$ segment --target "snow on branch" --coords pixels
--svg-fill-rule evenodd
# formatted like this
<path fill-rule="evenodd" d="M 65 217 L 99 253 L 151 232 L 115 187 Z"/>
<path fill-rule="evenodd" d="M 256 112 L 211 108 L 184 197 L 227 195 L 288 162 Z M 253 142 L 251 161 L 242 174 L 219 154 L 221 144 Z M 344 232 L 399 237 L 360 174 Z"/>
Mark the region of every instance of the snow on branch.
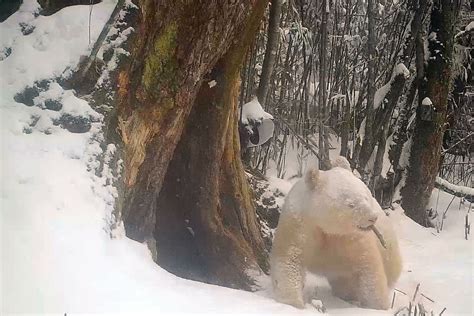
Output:
<path fill-rule="evenodd" d="M 406 66 L 402 63 L 400 63 L 394 68 L 390 81 L 386 84 L 377 90 L 374 97 L 374 109 L 378 109 L 385 99 L 387 95 L 390 91 L 393 84 L 397 76 L 401 75 L 406 79 L 410 78 L 410 73 Z M 382 107 L 383 109 L 383 104 Z"/>
<path fill-rule="evenodd" d="M 474 198 L 474 188 L 471 188 L 463 186 L 456 185 L 449 182 L 439 177 L 436 178 L 435 186 L 447 192 L 459 197 L 463 197 Z"/>
<path fill-rule="evenodd" d="M 247 125 L 253 123 L 260 123 L 265 119 L 273 119 L 272 115 L 264 111 L 264 110 L 256 97 L 249 102 L 243 105 L 242 112 L 242 116 L 241 120 L 242 124 Z"/>

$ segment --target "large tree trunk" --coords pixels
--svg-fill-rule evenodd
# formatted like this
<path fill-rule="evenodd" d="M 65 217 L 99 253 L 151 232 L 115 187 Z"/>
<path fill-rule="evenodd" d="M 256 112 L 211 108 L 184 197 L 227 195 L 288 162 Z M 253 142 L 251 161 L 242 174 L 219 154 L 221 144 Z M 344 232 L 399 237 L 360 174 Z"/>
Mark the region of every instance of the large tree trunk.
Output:
<path fill-rule="evenodd" d="M 156 250 L 156 260 L 163 267 L 180 276 L 228 286 L 249 289 L 252 281 L 245 271 L 250 268 L 266 268 L 266 259 L 251 197 L 240 159 L 240 151 L 237 128 L 237 99 L 239 87 L 239 72 L 245 53 L 258 29 L 266 4 L 266 0 L 214 1 L 201 2 L 144 0 L 140 2 L 141 18 L 131 65 L 119 75 L 119 127 L 125 146 L 125 189 L 122 212 L 127 235 L 138 241 L 147 241 L 152 250 Z"/>
<path fill-rule="evenodd" d="M 432 6 L 430 27 L 428 40 L 430 57 L 424 70 L 424 78 L 420 76 L 419 87 L 419 99 L 416 117 L 416 122 L 410 154 L 408 173 L 405 186 L 401 189 L 402 199 L 402 205 L 407 215 L 420 224 L 426 226 L 430 225 L 426 210 L 438 171 L 441 154 L 442 137 L 445 129 L 444 125 L 447 109 L 447 101 L 450 90 L 451 73 L 453 54 L 454 34 L 456 21 L 459 8 L 459 0 L 435 0 Z M 417 61 L 418 71 L 422 70 L 425 60 L 418 60 L 424 56 L 417 54 Z M 424 98 L 429 98 L 432 104 L 431 108 L 422 104 L 430 103 Z M 417 45 L 424 44 L 417 40 Z"/>

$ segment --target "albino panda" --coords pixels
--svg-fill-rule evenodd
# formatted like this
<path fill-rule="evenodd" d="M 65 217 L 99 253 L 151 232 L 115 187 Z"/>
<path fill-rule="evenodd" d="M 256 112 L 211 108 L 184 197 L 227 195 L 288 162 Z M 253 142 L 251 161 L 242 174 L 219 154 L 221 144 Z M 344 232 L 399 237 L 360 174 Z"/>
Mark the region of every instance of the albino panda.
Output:
<path fill-rule="evenodd" d="M 351 173 L 349 165 L 345 158 L 341 157 L 335 161 L 336 167 L 327 171 L 310 170 L 303 179 L 297 182 L 286 197 L 273 243 L 270 262 L 272 283 L 276 300 L 300 308 L 304 308 L 303 291 L 306 270 L 327 277 L 334 295 L 367 308 L 382 309 L 389 309 L 389 290 L 397 280 L 400 274 L 402 265 L 396 235 L 388 219 L 363 182 L 358 179 Z M 385 241 L 385 248 L 371 228 L 375 225 Z"/>

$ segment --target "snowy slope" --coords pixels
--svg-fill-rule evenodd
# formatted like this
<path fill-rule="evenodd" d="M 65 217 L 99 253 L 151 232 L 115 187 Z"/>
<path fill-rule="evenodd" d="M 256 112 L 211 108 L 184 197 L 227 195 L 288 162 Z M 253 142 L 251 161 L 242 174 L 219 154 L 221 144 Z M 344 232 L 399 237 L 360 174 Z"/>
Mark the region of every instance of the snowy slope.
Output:
<path fill-rule="evenodd" d="M 87 35 L 89 10 L 87 6 L 68 7 L 49 17 L 34 17 L 38 6 L 34 1 L 25 0 L 20 10 L 0 25 L 0 53 L 1 179 L 1 314 L 54 312 L 59 313 L 100 312 L 137 314 L 157 312 L 165 313 L 256 314 L 316 314 L 316 310 L 308 305 L 304 311 L 274 302 L 268 288 L 254 294 L 185 280 L 170 274 L 153 263 L 145 246 L 127 239 L 120 227 L 112 233 L 117 237 L 111 240 L 109 228 L 116 191 L 110 184 L 113 176 L 110 170 L 120 168 L 120 164 L 108 166 L 98 174 L 97 156 L 112 155 L 115 147 L 111 144 L 105 149 L 100 147 L 102 122 L 102 116 L 91 108 L 87 102 L 76 97 L 73 91 L 65 90 L 53 80 L 76 65 L 80 56 L 90 49 Z M 392 216 L 401 228 L 402 248 L 407 265 L 397 288 L 412 294 L 417 283 L 422 282 L 422 292 L 436 301 L 432 308 L 437 312 L 446 305 L 447 313 L 472 313 L 472 241 L 463 240 L 462 223 L 466 207 L 458 211 L 458 198 L 452 204 L 442 233 L 436 236 L 410 222 L 398 211 Z M 312 282 L 318 282 L 317 297 L 325 303 L 329 313 L 360 314 L 393 314 L 389 312 L 362 310 L 331 296 L 329 286 L 311 277 Z M 114 1 L 107 0 L 93 7 L 91 29 L 92 43 L 114 7 Z M 53 79 L 35 99 L 35 105 L 27 106 L 14 100 L 14 96 L 25 88 L 44 79 Z M 65 114 L 91 120 L 90 130 L 83 133 L 71 133 L 54 122 Z M 62 109 L 47 109 L 44 102 L 48 99 L 59 100 Z M 441 194 L 439 206 L 444 209 L 451 199 L 449 195 Z M 23 35 L 20 23 L 33 32 Z M 407 302 L 400 296 L 395 306 L 402 306 Z M 268 278 L 262 277 L 262 286 L 268 286 Z M 288 187 L 288 183 L 282 180 L 276 185 Z M 309 287 L 308 292 L 313 293 L 314 289 Z"/>
<path fill-rule="evenodd" d="M 397 209 L 394 217 L 401 240 L 401 248 L 404 261 L 404 270 L 398 283 L 397 287 L 410 295 L 414 294 L 417 284 L 420 283 L 420 292 L 436 302 L 432 303 L 426 299 L 422 299 L 426 307 L 430 307 L 437 315 L 445 306 L 447 309 L 444 315 L 473 315 L 474 309 L 474 294 L 473 290 L 474 278 L 474 263 L 473 259 L 474 249 L 474 238 L 472 231 L 468 241 L 464 239 L 464 221 L 470 206 L 469 202 L 460 205 L 460 199 L 455 197 L 450 206 L 443 224 L 443 230 L 438 233 L 436 229 L 424 229 L 403 215 L 401 208 Z M 453 198 L 450 194 L 440 191 L 438 200 L 438 190 L 434 189 L 431 200 L 432 207 L 436 209 L 436 199 L 438 203 L 437 208 L 439 214 L 444 214 Z M 408 300 L 402 295 L 397 295 L 397 299 Z M 470 215 L 472 221 L 472 205 Z"/>

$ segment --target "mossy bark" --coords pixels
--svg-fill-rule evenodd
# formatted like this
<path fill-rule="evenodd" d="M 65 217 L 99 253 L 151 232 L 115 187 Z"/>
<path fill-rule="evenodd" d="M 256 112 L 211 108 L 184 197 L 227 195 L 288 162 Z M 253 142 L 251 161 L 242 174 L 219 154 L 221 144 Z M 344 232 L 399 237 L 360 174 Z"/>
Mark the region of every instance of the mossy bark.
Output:
<path fill-rule="evenodd" d="M 163 267 L 180 276 L 228 286 L 249 289 L 252 283 L 245 271 L 250 268 L 266 268 L 266 259 L 263 253 L 263 246 L 249 189 L 241 162 L 237 128 L 237 100 L 239 88 L 239 72 L 246 52 L 257 30 L 266 5 L 265 0 L 204 2 L 144 0 L 140 2 L 141 18 L 131 65 L 119 75 L 119 127 L 125 147 L 125 190 L 122 216 L 128 236 L 139 241 L 149 241 L 156 249 L 156 261 Z M 215 86 L 208 84 L 212 80 L 218 82 Z"/>
<path fill-rule="evenodd" d="M 451 70 L 453 59 L 454 40 L 455 28 L 460 2 L 449 0 L 435 0 L 433 3 L 428 41 L 429 45 L 430 57 L 424 70 L 424 78 L 420 78 L 418 90 L 419 96 L 415 127 L 410 154 L 408 173 L 405 186 L 401 189 L 402 201 L 402 206 L 405 210 L 406 214 L 420 224 L 426 226 L 431 226 L 428 216 L 427 207 L 439 168 L 441 153 L 442 138 L 444 133 L 448 99 L 451 81 Z M 427 110 L 422 105 L 423 98 L 429 98 L 432 104 L 430 111 L 432 112 L 431 119 L 423 119 L 422 111 Z M 416 60 L 421 65 L 426 61 Z M 423 57 L 417 54 L 417 60 Z M 424 43 L 416 43 L 421 45 Z"/>

